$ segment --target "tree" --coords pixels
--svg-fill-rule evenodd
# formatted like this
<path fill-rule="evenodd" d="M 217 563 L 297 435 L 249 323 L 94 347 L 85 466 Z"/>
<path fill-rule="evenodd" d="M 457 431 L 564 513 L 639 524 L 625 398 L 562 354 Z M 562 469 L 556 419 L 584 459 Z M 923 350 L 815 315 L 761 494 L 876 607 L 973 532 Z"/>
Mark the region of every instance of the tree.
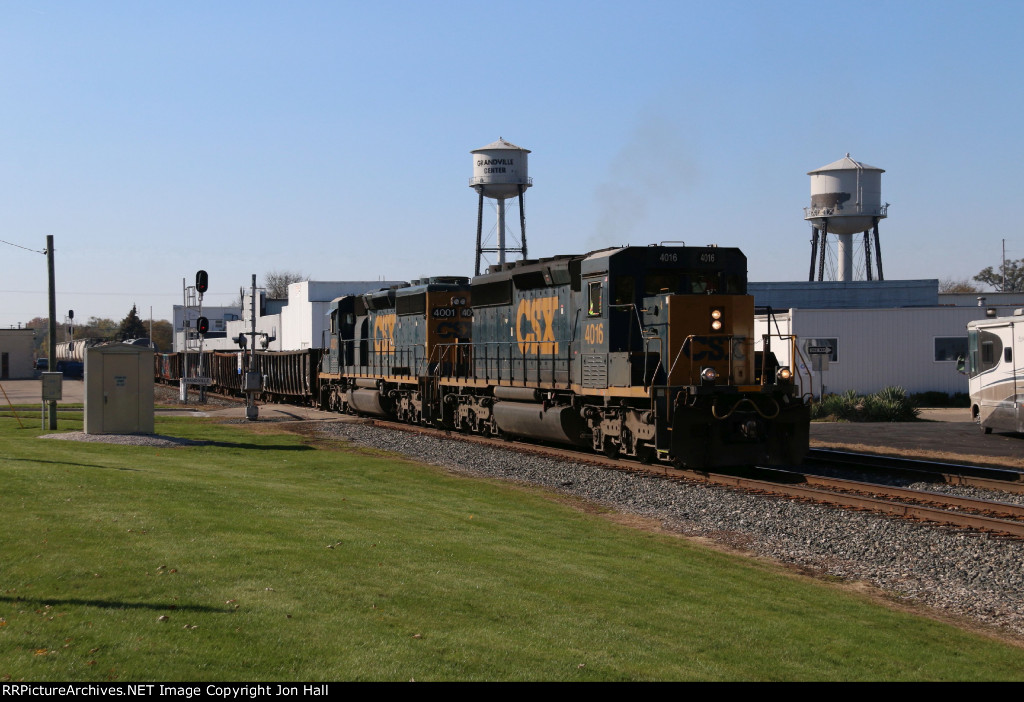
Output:
<path fill-rule="evenodd" d="M 1017 292 L 1024 291 L 1024 258 L 1016 261 L 1007 260 L 1000 269 L 986 268 L 974 276 L 974 280 L 991 286 L 998 292 Z M 1005 273 L 1005 288 L 1003 283 Z"/>
<path fill-rule="evenodd" d="M 165 353 L 172 351 L 174 331 L 171 322 L 164 320 L 154 321 L 151 338 L 152 343 L 155 344 L 160 353 Z"/>
<path fill-rule="evenodd" d="M 945 278 L 939 281 L 938 290 L 939 293 L 977 293 L 982 290 L 977 286 L 964 279 Z"/>
<path fill-rule="evenodd" d="M 122 341 L 131 339 L 144 338 L 148 337 L 148 332 L 146 326 L 138 316 L 136 307 L 134 304 L 129 313 L 120 323 L 117 329 L 116 338 Z"/>
<path fill-rule="evenodd" d="M 288 299 L 288 286 L 292 283 L 306 281 L 309 277 L 299 272 L 293 271 L 281 271 L 273 270 L 265 274 L 263 287 L 266 289 L 268 298 L 275 299 Z"/>

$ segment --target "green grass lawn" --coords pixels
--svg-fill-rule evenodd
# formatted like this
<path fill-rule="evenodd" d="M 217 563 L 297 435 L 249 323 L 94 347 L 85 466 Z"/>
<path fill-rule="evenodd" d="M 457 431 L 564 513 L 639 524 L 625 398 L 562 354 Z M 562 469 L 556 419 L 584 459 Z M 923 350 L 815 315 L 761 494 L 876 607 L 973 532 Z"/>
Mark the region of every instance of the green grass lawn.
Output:
<path fill-rule="evenodd" d="M 0 566 L 0 679 L 33 681 L 248 680 L 977 680 L 1024 678 L 1024 651 L 929 619 L 892 611 L 838 587 L 790 575 L 780 569 L 698 547 L 682 539 L 630 529 L 537 490 L 448 475 L 438 468 L 287 435 L 193 419 L 157 419 L 157 433 L 213 441 L 212 445 L 172 450 L 38 439 L 39 423 L 21 430 L 13 418 L 0 417 L 0 494 L 4 520 Z M 81 419 L 60 417 L 60 430 L 81 429 Z"/>

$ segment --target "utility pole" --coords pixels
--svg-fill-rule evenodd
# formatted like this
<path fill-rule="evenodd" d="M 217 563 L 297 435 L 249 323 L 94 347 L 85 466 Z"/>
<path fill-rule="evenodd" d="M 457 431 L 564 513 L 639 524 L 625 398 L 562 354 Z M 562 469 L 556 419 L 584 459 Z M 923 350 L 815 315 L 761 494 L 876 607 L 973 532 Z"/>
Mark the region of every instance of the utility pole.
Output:
<path fill-rule="evenodd" d="M 1002 279 L 1001 292 L 1006 292 L 1006 264 L 1005 241 L 1005 237 L 1002 241 L 1002 258 L 1001 263 Z"/>
<path fill-rule="evenodd" d="M 47 257 L 49 304 L 48 318 L 48 347 L 49 369 L 53 370 L 56 365 L 56 310 L 54 256 L 54 239 L 52 235 L 47 235 L 46 253 Z M 57 430 L 57 400 L 50 400 L 48 405 L 49 425 L 50 430 Z"/>

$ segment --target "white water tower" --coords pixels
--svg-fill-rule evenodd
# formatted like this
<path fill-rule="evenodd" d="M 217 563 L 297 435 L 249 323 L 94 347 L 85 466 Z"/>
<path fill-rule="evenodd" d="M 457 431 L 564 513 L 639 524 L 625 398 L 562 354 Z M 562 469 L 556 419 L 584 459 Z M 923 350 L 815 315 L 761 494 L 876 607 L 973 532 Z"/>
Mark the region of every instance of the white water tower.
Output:
<path fill-rule="evenodd" d="M 489 145 L 473 150 L 473 176 L 468 183 L 479 195 L 478 208 L 475 275 L 481 274 L 481 258 L 484 253 L 493 252 L 498 253 L 498 264 L 505 264 L 507 252 L 520 252 L 525 259 L 527 255 L 525 224 L 524 193 L 527 188 L 532 186 L 532 180 L 528 175 L 528 151 L 500 138 Z M 505 201 L 517 196 L 519 204 L 521 237 L 519 248 L 506 247 Z M 482 221 L 483 201 L 485 197 L 497 200 L 496 242 L 492 248 L 485 247 L 482 237 Z"/>
<path fill-rule="evenodd" d="M 815 280 L 815 259 L 818 259 L 818 281 L 824 279 L 828 234 L 834 234 L 837 240 L 835 268 L 835 279 L 839 281 L 853 281 L 853 265 L 855 253 L 853 235 L 863 231 L 864 267 L 867 280 L 872 280 L 870 229 L 873 229 L 878 279 L 884 280 L 879 237 L 878 222 L 887 216 L 888 203 L 882 203 L 880 180 L 884 170 L 855 161 L 847 152 L 846 157 L 807 173 L 811 176 L 811 206 L 804 209 L 805 219 L 812 224 L 812 248 L 809 281 Z"/>

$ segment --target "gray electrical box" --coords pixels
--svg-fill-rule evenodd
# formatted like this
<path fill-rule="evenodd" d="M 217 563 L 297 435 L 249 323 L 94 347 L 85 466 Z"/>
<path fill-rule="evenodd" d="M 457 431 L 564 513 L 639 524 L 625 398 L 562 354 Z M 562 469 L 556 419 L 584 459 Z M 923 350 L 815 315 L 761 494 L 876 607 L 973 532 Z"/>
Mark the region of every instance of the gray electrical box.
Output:
<path fill-rule="evenodd" d="M 150 348 L 124 344 L 111 344 L 87 349 L 85 355 L 85 401 L 84 424 L 86 434 L 154 433 L 154 352 Z"/>

